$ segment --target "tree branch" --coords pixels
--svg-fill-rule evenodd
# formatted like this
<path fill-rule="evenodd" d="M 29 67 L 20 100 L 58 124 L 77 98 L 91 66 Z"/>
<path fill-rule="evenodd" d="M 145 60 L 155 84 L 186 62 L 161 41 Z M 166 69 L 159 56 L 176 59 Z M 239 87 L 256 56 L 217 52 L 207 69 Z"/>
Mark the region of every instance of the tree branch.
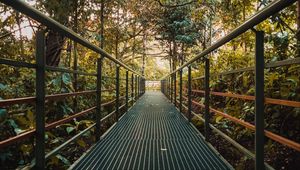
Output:
<path fill-rule="evenodd" d="M 160 0 L 154 0 L 159 3 L 160 6 L 168 8 L 175 8 L 180 7 L 191 4 L 197 2 L 196 0 L 191 0 L 191 1 L 180 4 L 172 5 L 167 5 L 163 4 Z"/>

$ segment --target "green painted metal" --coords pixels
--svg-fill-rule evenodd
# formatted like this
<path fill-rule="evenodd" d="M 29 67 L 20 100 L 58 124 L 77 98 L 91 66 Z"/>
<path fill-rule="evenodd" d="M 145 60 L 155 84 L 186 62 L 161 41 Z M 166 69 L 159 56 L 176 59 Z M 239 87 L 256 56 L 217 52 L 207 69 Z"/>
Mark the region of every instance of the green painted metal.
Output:
<path fill-rule="evenodd" d="M 45 93 L 46 95 L 45 88 L 45 59 L 46 61 L 45 54 L 45 35 L 44 31 L 38 31 L 36 37 L 36 114 L 36 127 L 36 137 L 35 156 L 36 164 L 35 168 L 37 169 L 41 169 L 41 170 L 45 169 Z"/>
<path fill-rule="evenodd" d="M 101 100 L 102 94 L 101 90 L 102 84 L 102 58 L 98 58 L 97 61 L 97 72 L 96 89 L 96 108 L 97 106 L 96 111 L 96 140 L 98 141 L 100 139 L 101 133 Z"/>
<path fill-rule="evenodd" d="M 192 90 L 191 83 L 192 85 L 191 78 L 192 80 L 191 70 L 191 66 L 188 66 L 188 95 L 187 93 L 188 97 L 188 120 L 191 121 L 192 104 Z"/>
<path fill-rule="evenodd" d="M 205 121 L 205 138 L 208 142 L 209 140 L 209 133 L 210 129 L 209 125 L 210 115 L 210 104 L 209 100 L 210 96 L 210 87 L 209 83 L 210 75 L 210 62 L 208 58 L 206 58 L 205 61 L 205 115 L 204 113 Z"/>
<path fill-rule="evenodd" d="M 255 49 L 255 158 L 256 156 L 255 163 L 255 169 L 257 170 L 261 170 L 265 169 L 264 162 L 264 109 L 264 77 L 264 32 L 262 31 L 255 31 L 256 36 Z"/>
<path fill-rule="evenodd" d="M 119 118 L 119 112 L 120 98 L 119 100 L 120 94 L 120 81 L 119 83 L 120 79 L 119 81 L 120 73 L 120 68 L 117 64 L 116 69 L 116 85 L 115 83 L 116 87 L 115 86 L 116 90 L 116 96 L 115 107 L 116 109 L 115 118 L 116 116 L 115 121 L 117 122 Z"/>

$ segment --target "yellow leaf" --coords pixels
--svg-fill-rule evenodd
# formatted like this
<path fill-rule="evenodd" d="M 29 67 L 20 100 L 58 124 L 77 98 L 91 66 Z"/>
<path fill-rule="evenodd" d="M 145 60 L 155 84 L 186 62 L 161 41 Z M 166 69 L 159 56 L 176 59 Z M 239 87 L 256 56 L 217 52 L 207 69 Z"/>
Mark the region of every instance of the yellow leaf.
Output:
<path fill-rule="evenodd" d="M 58 165 L 59 163 L 59 159 L 55 156 L 51 156 L 50 159 L 49 164 L 52 165 Z"/>
<path fill-rule="evenodd" d="M 35 123 L 34 119 L 34 115 L 32 111 L 31 110 L 30 108 L 27 112 L 27 118 L 29 119 L 30 123 L 30 128 L 34 128 L 34 121 Z"/>
<path fill-rule="evenodd" d="M 79 139 L 81 140 L 77 140 L 77 144 L 82 147 L 86 147 L 86 144 L 83 140 Z"/>
<path fill-rule="evenodd" d="M 224 116 L 217 116 L 216 119 L 216 123 L 219 123 L 220 121 L 223 117 Z"/>

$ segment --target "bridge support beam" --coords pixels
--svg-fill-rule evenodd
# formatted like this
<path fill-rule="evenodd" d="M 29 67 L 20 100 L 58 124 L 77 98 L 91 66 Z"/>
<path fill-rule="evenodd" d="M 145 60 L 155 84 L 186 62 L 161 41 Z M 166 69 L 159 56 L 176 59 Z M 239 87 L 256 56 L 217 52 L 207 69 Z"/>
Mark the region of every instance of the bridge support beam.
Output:
<path fill-rule="evenodd" d="M 262 31 L 255 31 L 256 36 L 255 51 L 255 169 L 257 170 L 261 170 L 265 169 L 264 164 L 264 32 Z"/>
<path fill-rule="evenodd" d="M 97 74 L 96 91 L 96 123 L 96 139 L 97 141 L 100 140 L 101 132 L 101 98 L 102 94 L 101 90 L 102 74 L 102 57 L 97 59 Z"/>
<path fill-rule="evenodd" d="M 126 85 L 125 90 L 125 96 L 126 94 L 125 99 L 126 100 L 125 107 L 127 113 L 128 108 L 129 94 L 128 95 L 129 91 L 129 81 L 128 83 L 129 79 L 129 74 L 127 69 L 126 72 L 126 83 L 125 87 Z"/>
<path fill-rule="evenodd" d="M 192 99 L 191 92 L 192 94 L 191 79 L 192 79 L 191 74 L 191 65 L 189 65 L 188 68 L 188 120 L 191 121 L 192 104 Z"/>
<path fill-rule="evenodd" d="M 132 72 L 131 79 L 131 96 L 132 106 L 134 103 L 134 75 Z"/>
<path fill-rule="evenodd" d="M 180 70 L 179 73 L 179 89 L 180 87 L 179 92 L 179 103 L 180 101 L 179 105 L 179 109 L 182 114 L 182 70 Z"/>
<path fill-rule="evenodd" d="M 36 68 L 36 134 L 36 138 L 35 143 L 36 141 L 35 152 L 35 158 L 36 162 L 35 169 L 37 169 L 41 170 L 45 169 L 45 46 L 45 32 L 43 31 L 38 31 L 36 37 L 36 63 L 37 67 Z"/>
<path fill-rule="evenodd" d="M 177 91 L 176 78 L 176 71 L 174 74 L 174 104 L 176 108 L 176 101 Z"/>
<path fill-rule="evenodd" d="M 209 101 L 210 93 L 209 81 L 210 75 L 210 62 L 208 58 L 205 58 L 205 112 L 204 116 L 205 120 L 205 138 L 208 142 L 209 138 L 210 128 L 209 126 L 210 114 L 210 108 L 209 104 L 210 105 Z"/>
<path fill-rule="evenodd" d="M 119 75 L 120 67 L 118 64 L 116 67 L 116 98 L 115 105 L 116 113 L 115 111 L 116 119 L 115 121 L 117 122 L 119 118 Z"/>

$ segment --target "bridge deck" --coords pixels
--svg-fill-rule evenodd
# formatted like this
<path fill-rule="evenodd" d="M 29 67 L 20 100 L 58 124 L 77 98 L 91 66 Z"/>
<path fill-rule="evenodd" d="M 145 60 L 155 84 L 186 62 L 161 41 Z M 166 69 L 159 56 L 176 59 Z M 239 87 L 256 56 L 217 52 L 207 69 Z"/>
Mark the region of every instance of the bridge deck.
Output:
<path fill-rule="evenodd" d="M 136 169 L 138 170 L 153 169 L 157 170 L 162 169 L 206 169 L 229 169 L 219 156 L 213 152 L 200 135 L 182 116 L 171 103 L 170 104 L 161 92 L 146 92 L 131 109 L 102 140 L 95 145 L 74 167 L 74 169 L 82 170 L 83 169 L 127 169 L 131 170 Z"/>

